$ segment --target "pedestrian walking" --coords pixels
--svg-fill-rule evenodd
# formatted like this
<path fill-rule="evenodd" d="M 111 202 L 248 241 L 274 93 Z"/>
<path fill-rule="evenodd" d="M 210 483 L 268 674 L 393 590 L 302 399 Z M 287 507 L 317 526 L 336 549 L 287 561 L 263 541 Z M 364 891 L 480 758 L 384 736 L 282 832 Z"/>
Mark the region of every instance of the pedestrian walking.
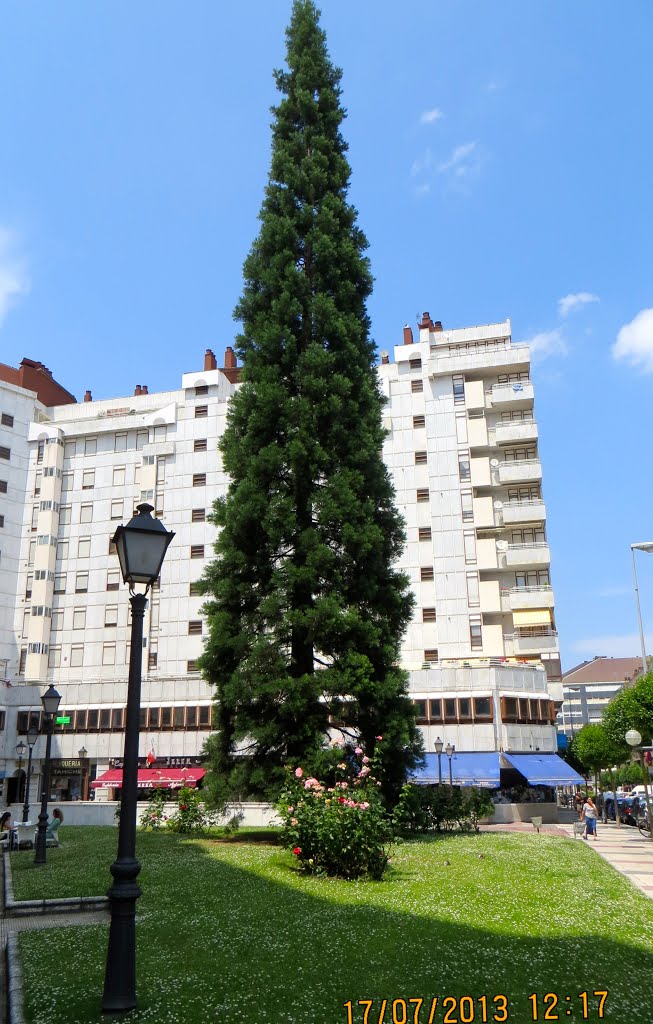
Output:
<path fill-rule="evenodd" d="M 586 828 L 584 839 L 585 837 L 586 841 L 591 834 L 596 842 L 597 836 L 596 825 L 598 813 L 596 805 L 591 797 L 588 794 L 582 807 L 581 820 L 585 822 Z"/>

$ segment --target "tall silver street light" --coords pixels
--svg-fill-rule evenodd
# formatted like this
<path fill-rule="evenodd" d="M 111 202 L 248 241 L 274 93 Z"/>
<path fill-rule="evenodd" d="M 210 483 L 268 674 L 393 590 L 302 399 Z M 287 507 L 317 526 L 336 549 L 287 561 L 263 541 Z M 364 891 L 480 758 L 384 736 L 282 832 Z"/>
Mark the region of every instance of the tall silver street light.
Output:
<path fill-rule="evenodd" d="M 27 743 L 29 748 L 27 772 L 27 776 L 25 785 L 24 800 L 22 816 L 22 823 L 28 822 L 29 808 L 30 785 L 31 781 L 32 763 L 33 749 L 39 734 L 38 726 L 31 724 L 28 730 L 27 737 Z"/>
<path fill-rule="evenodd" d="M 104 1013 L 121 1013 L 136 1008 L 136 948 L 135 921 L 136 901 L 142 893 L 136 881 L 141 866 L 136 858 L 136 827 L 139 730 L 142 663 L 143 622 L 149 589 L 159 576 L 168 545 L 174 536 L 159 520 L 152 517 L 153 506 L 144 503 L 137 506 L 137 513 L 126 526 L 118 526 L 114 539 L 124 582 L 129 584 L 132 617 L 131 638 L 118 847 L 117 860 L 110 866 L 113 882 L 108 891 L 111 917 L 102 1007 Z M 144 586 L 144 592 L 135 592 L 136 585 Z"/>
<path fill-rule="evenodd" d="M 34 862 L 35 865 L 44 865 L 46 861 L 46 835 L 48 820 L 47 806 L 50 794 L 50 780 L 51 746 L 54 719 L 60 704 L 61 696 L 51 684 L 41 698 L 45 721 L 44 725 L 47 737 L 46 742 L 45 758 L 43 763 L 42 780 L 41 807 L 38 819 L 38 824 Z"/>
<path fill-rule="evenodd" d="M 638 619 L 642 660 L 642 674 L 645 675 L 647 671 L 647 666 L 643 626 L 638 584 L 636 571 L 635 552 L 637 550 L 649 553 L 653 553 L 653 542 L 640 542 L 630 544 L 631 549 L 633 573 L 634 586 Z"/>
<path fill-rule="evenodd" d="M 441 757 L 443 748 L 443 742 L 440 737 L 437 737 L 434 744 L 438 760 L 438 784 L 442 785 L 442 780 Z"/>

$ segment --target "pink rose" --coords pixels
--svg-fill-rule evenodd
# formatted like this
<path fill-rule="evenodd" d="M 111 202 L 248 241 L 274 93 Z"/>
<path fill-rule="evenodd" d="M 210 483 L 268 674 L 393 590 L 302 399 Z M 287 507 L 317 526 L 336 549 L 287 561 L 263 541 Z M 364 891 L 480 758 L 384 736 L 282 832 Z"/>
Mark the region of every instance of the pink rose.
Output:
<path fill-rule="evenodd" d="M 376 740 L 380 742 L 381 741 L 383 740 L 383 736 L 379 735 L 377 737 L 376 735 Z"/>
<path fill-rule="evenodd" d="M 367 766 L 364 766 L 359 773 L 360 774 L 358 775 L 363 777 L 369 774 L 371 769 Z"/>
<path fill-rule="evenodd" d="M 291 813 L 294 811 L 294 806 L 289 806 L 288 808 L 288 812 Z"/>
<path fill-rule="evenodd" d="M 361 802 L 360 805 L 359 805 L 362 810 L 364 810 L 368 809 L 370 805 L 369 804 L 368 802 Z"/>
<path fill-rule="evenodd" d="M 303 771 L 301 767 L 297 767 L 295 770 L 295 777 L 300 779 L 303 775 Z"/>
<path fill-rule="evenodd" d="M 368 764 L 370 759 L 366 756 L 365 756 L 362 758 L 363 764 Z"/>
<path fill-rule="evenodd" d="M 354 751 L 355 754 L 359 755 L 363 753 L 363 751 L 361 747 L 356 747 Z"/>

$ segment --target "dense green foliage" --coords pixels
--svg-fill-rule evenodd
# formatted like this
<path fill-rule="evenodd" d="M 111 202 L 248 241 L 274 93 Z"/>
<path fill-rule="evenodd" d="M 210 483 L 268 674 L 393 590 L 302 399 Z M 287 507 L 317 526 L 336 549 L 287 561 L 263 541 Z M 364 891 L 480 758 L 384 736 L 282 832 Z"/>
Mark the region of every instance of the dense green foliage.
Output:
<path fill-rule="evenodd" d="M 492 815 L 493 804 L 489 790 L 445 786 L 428 786 L 407 784 L 403 789 L 393 813 L 394 826 L 399 834 L 413 835 L 444 831 L 478 831 L 480 819 Z"/>
<path fill-rule="evenodd" d="M 345 1001 L 377 997 L 371 1021 L 379 1022 L 381 996 L 425 999 L 417 1024 L 428 1024 L 432 995 L 440 997 L 433 1024 L 442 1024 L 442 997 L 489 994 L 507 993 L 510 1024 L 532 1024 L 530 993 L 554 992 L 574 997 L 583 989 L 608 989 L 605 1024 L 651 1024 L 650 978 L 653 974 L 653 903 L 584 844 L 548 834 L 450 834 L 394 846 L 390 868 L 382 882 L 350 882 L 289 871 L 296 858 L 279 848 L 216 843 L 173 834 L 140 832 L 137 853 L 142 864 L 137 926 L 137 988 L 139 1008 L 127 1018 L 131 1024 L 240 1024 L 244 1021 L 346 1024 Z M 107 923 L 95 926 L 50 928 L 19 933 L 27 1024 L 101 1024 L 100 1002 L 107 945 Z M 116 828 L 69 828 L 64 847 L 48 850 L 47 866 L 35 869 L 30 854 L 11 854 L 16 897 L 27 898 L 103 894 L 110 879 L 108 866 L 116 856 Z M 364 1007 L 355 1006 L 355 1023 L 362 1024 Z M 572 1020 L 582 1019 L 577 1001 Z M 580 900 L 591 912 L 576 912 Z M 414 1003 L 406 1019 L 413 1023 Z"/>
<path fill-rule="evenodd" d="M 404 531 L 383 457 L 382 401 L 365 303 L 373 287 L 364 237 L 347 197 L 350 171 L 340 127 L 345 115 L 340 102 L 340 71 L 331 64 L 312 0 L 295 0 L 287 40 L 287 69 L 274 73 L 281 100 L 273 110 L 271 170 L 260 215 L 261 228 L 244 265 L 244 291 L 234 314 L 243 324 L 235 345 L 242 362 L 242 384 L 230 403 L 226 430 L 219 446 L 230 484 L 226 497 L 216 502 L 211 520 L 220 528 L 213 560 L 202 581 L 209 632 L 201 667 L 216 693 L 216 732 L 206 748 L 212 769 L 208 783 L 216 802 L 235 795 L 275 796 L 282 784 L 284 764 L 310 768 L 327 740 L 330 717 L 347 722 L 344 735 L 372 750 L 378 733 L 385 735 L 385 796 L 397 795 L 420 747 L 404 673 L 397 666 L 401 639 L 413 607 L 407 578 L 393 567 L 404 543 Z"/>
<path fill-rule="evenodd" d="M 650 673 L 638 679 L 632 687 L 624 688 L 609 702 L 603 713 L 602 720 L 607 733 L 615 743 L 626 746 L 624 738 L 627 730 L 634 729 L 640 732 L 644 744 L 650 744 L 653 738 L 653 674 Z"/>
<path fill-rule="evenodd" d="M 585 774 L 596 774 L 603 769 L 609 769 L 624 762 L 629 756 L 629 749 L 625 741 L 615 742 L 603 724 L 586 724 L 581 728 L 572 741 L 572 749 L 585 770 Z"/>

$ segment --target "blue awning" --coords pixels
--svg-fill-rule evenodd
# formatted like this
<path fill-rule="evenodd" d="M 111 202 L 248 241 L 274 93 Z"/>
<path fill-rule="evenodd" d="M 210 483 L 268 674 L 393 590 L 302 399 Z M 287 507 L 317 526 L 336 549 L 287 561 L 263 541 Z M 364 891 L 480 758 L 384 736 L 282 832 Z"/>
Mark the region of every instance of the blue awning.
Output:
<path fill-rule="evenodd" d="M 583 785 L 585 780 L 566 762 L 556 754 L 525 754 L 503 753 L 506 762 L 522 774 L 530 785 L 540 785 L 554 787 L 558 786 Z"/>
<path fill-rule="evenodd" d="M 495 752 L 455 752 L 451 760 L 451 772 L 453 784 L 459 786 L 474 786 L 482 788 L 500 788 L 500 767 L 499 754 Z M 426 753 L 425 758 L 425 767 L 417 770 L 409 776 L 409 781 L 420 785 L 430 785 L 439 783 L 438 758 L 437 753 Z M 441 774 L 443 783 L 449 783 L 449 760 L 444 751 L 441 755 Z"/>

